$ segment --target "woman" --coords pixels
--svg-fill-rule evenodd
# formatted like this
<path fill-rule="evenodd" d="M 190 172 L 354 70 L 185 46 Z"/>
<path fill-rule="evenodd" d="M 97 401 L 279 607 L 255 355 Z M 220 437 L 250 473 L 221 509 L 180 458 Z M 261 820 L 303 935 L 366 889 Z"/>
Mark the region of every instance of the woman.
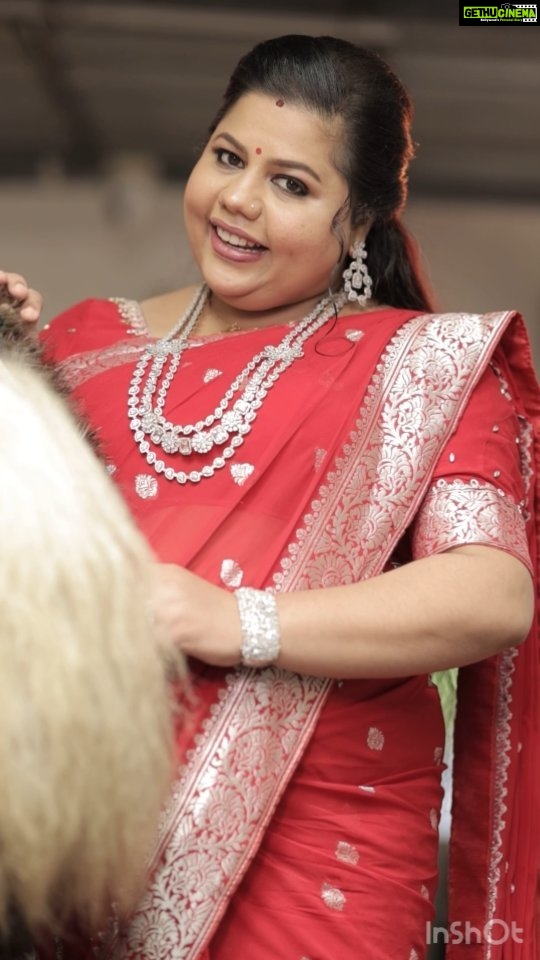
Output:
<path fill-rule="evenodd" d="M 436 882 L 437 830 L 444 731 L 431 671 L 466 666 L 458 745 L 467 738 L 462 771 L 457 765 L 455 911 L 451 919 L 479 927 L 483 944 L 467 947 L 469 957 L 533 958 L 537 840 L 526 834 L 537 798 L 535 765 L 537 648 L 532 634 L 534 549 L 531 420 L 539 405 L 523 326 L 516 314 L 433 316 L 400 215 L 411 153 L 409 98 L 381 59 L 341 40 L 292 36 L 264 42 L 240 61 L 185 191 L 185 226 L 205 284 L 144 301 L 87 301 L 57 318 L 45 336 L 100 436 L 125 498 L 159 558 L 151 607 L 161 628 L 191 659 L 197 707 L 196 728 L 177 743 L 183 765 L 156 848 L 147 895 L 128 926 L 102 947 L 102 956 L 208 959 L 328 960 L 424 957 Z M 512 919 L 523 935 L 493 944 L 493 922 Z"/>

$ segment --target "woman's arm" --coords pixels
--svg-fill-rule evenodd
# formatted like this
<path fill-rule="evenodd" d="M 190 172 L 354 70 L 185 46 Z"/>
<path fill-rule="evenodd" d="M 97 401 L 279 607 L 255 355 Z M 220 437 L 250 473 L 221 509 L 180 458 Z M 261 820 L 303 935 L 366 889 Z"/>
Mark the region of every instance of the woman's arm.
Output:
<path fill-rule="evenodd" d="M 474 662 L 521 642 L 529 631 L 534 609 L 532 578 L 524 565 L 511 555 L 491 547 L 469 545 L 413 562 L 374 578 L 351 585 L 276 595 L 281 632 L 281 652 L 277 665 L 296 672 L 336 678 L 380 678 L 421 674 Z M 157 565 L 153 609 L 165 640 L 179 646 L 183 652 L 215 665 L 232 666 L 240 661 L 241 633 L 235 596 L 174 565 Z"/>

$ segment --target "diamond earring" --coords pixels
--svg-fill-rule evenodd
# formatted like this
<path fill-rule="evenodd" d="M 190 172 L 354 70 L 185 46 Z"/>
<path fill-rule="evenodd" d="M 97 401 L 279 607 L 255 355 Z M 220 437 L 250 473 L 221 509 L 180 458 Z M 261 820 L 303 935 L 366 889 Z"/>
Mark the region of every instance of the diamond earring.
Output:
<path fill-rule="evenodd" d="M 371 297 L 372 291 L 372 280 L 365 263 L 367 253 L 364 241 L 357 241 L 353 246 L 350 254 L 352 258 L 350 265 L 343 273 L 344 287 L 348 300 L 359 302 L 363 307 Z"/>

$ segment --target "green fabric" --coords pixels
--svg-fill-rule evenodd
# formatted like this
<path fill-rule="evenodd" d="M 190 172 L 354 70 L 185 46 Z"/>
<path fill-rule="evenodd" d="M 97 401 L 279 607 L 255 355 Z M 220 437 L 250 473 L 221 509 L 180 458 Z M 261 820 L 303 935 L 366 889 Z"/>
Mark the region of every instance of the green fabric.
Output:
<path fill-rule="evenodd" d="M 457 679 L 458 671 L 456 667 L 452 669 L 432 674 L 432 678 L 438 688 L 440 697 L 445 724 L 447 732 L 451 731 L 453 727 L 455 717 L 456 703 Z"/>

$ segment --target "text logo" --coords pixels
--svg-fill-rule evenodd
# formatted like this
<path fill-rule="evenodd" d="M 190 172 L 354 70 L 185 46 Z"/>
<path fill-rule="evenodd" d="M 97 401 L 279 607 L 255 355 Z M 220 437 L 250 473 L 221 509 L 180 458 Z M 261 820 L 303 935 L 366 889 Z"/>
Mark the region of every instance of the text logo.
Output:
<path fill-rule="evenodd" d="M 447 927 L 435 926 L 430 922 L 426 922 L 426 944 L 430 945 L 439 943 L 447 945 L 480 944 L 499 945 L 510 942 L 523 944 L 523 928 L 519 927 L 515 921 L 509 923 L 501 919 L 495 918 L 485 923 L 482 927 L 477 927 L 469 921 L 454 921 Z"/>
<path fill-rule="evenodd" d="M 460 3 L 460 25 L 467 25 L 484 23 L 511 24 L 526 24 L 537 23 L 538 4 L 517 4 L 505 3 L 493 5 L 467 5 Z"/>

